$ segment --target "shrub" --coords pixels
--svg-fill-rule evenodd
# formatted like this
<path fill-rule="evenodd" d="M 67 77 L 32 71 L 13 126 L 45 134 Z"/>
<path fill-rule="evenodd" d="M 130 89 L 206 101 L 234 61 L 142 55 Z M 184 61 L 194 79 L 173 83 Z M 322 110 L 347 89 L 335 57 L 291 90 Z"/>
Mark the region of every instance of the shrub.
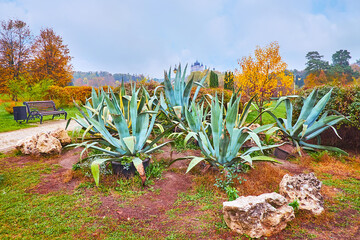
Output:
<path fill-rule="evenodd" d="M 10 102 L 4 104 L 5 106 L 6 113 L 7 111 L 9 114 L 13 114 L 13 107 L 18 106 L 22 105 L 21 104 L 14 101 Z"/>
<path fill-rule="evenodd" d="M 344 124 L 350 126 L 355 127 L 360 130 L 360 85 L 352 85 L 348 86 L 318 86 L 318 94 L 317 101 L 323 97 L 332 87 L 333 89 L 330 99 L 323 112 L 332 109 L 344 115 L 345 116 L 349 116 L 349 121 L 343 121 L 340 125 Z M 297 119 L 300 113 L 302 104 L 302 100 L 300 98 L 295 101 L 294 106 L 294 113 L 295 117 L 292 119 Z M 298 94 L 305 98 L 311 93 L 312 89 L 307 89 L 303 90 L 300 90 Z"/>
<path fill-rule="evenodd" d="M 56 86 L 51 86 L 48 91 L 47 98 L 54 101 L 55 102 L 57 107 L 67 106 L 72 105 L 73 98 L 76 102 L 83 104 L 84 104 L 87 98 L 91 97 L 91 89 L 93 88 L 86 86 L 81 86 L 77 87 L 73 86 L 62 87 Z"/>

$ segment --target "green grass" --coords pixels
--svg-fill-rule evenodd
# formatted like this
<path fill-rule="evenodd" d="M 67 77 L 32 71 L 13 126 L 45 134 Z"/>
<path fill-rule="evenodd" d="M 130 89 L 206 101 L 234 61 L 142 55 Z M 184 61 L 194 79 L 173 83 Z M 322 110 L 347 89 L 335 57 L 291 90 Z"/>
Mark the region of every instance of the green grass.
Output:
<path fill-rule="evenodd" d="M 17 130 L 26 128 L 35 127 L 38 125 L 36 124 L 40 122 L 39 118 L 35 120 L 30 120 L 28 124 L 24 123 L 26 122 L 21 123 L 17 123 L 14 119 L 13 115 L 8 113 L 5 109 L 6 103 L 1 103 L 0 106 L 0 132 L 5 132 Z M 64 109 L 68 114 L 67 120 L 71 117 L 75 117 L 76 114 L 80 114 L 78 110 L 74 107 L 64 107 Z M 44 116 L 43 118 L 43 122 L 50 121 L 51 121 L 52 117 L 53 116 Z M 55 119 L 64 119 L 64 115 L 59 117 L 55 117 Z"/>
<path fill-rule="evenodd" d="M 338 179 L 331 177 L 328 175 L 329 179 L 323 180 L 323 184 L 329 186 L 330 186 L 338 188 L 342 190 L 338 195 L 336 198 L 340 203 L 340 207 L 341 206 L 345 208 L 350 206 L 352 208 L 356 210 L 360 213 L 360 181 L 359 179 L 351 178 L 352 177 L 345 179 Z"/>
<path fill-rule="evenodd" d="M 286 112 L 285 103 L 283 102 L 274 110 L 272 110 L 273 114 L 277 117 L 285 118 L 286 116 Z M 248 116 L 247 121 L 248 122 L 252 122 L 258 115 L 258 113 L 256 109 L 255 109 L 252 105 L 250 109 L 251 111 Z M 262 116 L 263 123 L 264 125 L 267 124 L 275 123 L 275 121 L 268 113 L 264 113 Z M 276 103 L 276 101 L 272 101 L 270 106 L 267 107 L 275 107 Z M 259 123 L 259 119 L 255 122 L 258 123 Z"/>
<path fill-rule="evenodd" d="M 94 214 L 100 203 L 97 197 L 86 198 L 81 191 L 77 191 L 73 194 L 63 194 L 60 192 L 55 192 L 43 195 L 31 192 L 40 181 L 41 175 L 48 174 L 56 169 L 56 166 L 39 162 L 25 164 L 24 168 L 14 166 L 0 170 L 0 173 L 4 178 L 0 185 L 0 239 L 52 239 L 56 238 L 67 239 L 72 239 L 78 235 L 91 237 L 92 233 L 104 228 L 104 224 L 108 224 L 109 219 L 103 218 Z"/>

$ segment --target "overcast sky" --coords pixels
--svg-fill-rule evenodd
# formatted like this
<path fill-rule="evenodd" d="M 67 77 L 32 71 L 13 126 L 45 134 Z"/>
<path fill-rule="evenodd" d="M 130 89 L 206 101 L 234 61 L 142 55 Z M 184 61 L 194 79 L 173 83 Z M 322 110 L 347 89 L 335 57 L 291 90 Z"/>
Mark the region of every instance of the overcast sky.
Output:
<path fill-rule="evenodd" d="M 112 73 L 142 73 L 151 77 L 162 78 L 164 70 L 179 63 L 191 65 L 195 60 L 220 71 L 233 70 L 238 67 L 238 59 L 253 53 L 257 45 L 264 46 L 273 41 L 279 41 L 281 55 L 290 69 L 305 69 L 305 56 L 307 52 L 316 50 L 324 56 L 325 60 L 331 61 L 331 55 L 342 48 L 351 52 L 351 63 L 360 58 L 360 0 L 354 0 L 281 0 L 241 0 L 237 1 L 225 0 L 122 0 L 64 0 L 60 1 L 50 0 L 0 0 L 0 20 L 19 19 L 28 23 L 33 35 L 38 35 L 41 28 L 50 27 L 61 36 L 70 49 L 74 70 L 83 71 L 108 71 Z"/>

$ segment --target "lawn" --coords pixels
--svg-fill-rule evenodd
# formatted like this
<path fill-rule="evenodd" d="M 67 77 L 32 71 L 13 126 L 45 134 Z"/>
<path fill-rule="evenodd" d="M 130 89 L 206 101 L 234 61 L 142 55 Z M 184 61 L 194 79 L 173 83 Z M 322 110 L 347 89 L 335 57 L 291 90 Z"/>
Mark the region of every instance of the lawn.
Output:
<path fill-rule="evenodd" d="M 96 188 L 86 168 L 77 167 L 72 169 L 63 169 L 61 162 L 72 157 L 76 162 L 79 152 L 68 150 L 60 156 L 31 158 L 14 153 L 0 156 L 0 164 L 4 167 L 0 169 L 0 239 L 179 239 L 248 239 L 229 230 L 223 220 L 221 210 L 223 201 L 227 200 L 227 196 L 214 185 L 220 176 L 218 172 L 198 167 L 185 175 L 186 164 L 179 163 L 168 167 L 170 146 L 153 156 L 153 163 L 147 171 L 148 180 L 145 187 L 141 187 L 139 176 L 129 180 L 119 178 L 109 175 L 102 177 L 100 187 Z M 325 212 L 317 217 L 304 212 L 297 212 L 295 220 L 291 222 L 284 231 L 266 239 L 336 239 L 340 238 L 355 239 L 360 220 L 360 196 L 359 187 L 360 157 L 335 156 L 327 152 L 320 153 L 292 160 L 292 169 L 268 163 L 256 163 L 250 172 L 241 174 L 242 179 L 247 179 L 235 185 L 241 195 L 255 195 L 278 190 L 278 184 L 285 173 L 293 174 L 294 166 L 306 173 L 315 172 L 316 176 L 323 181 L 322 193 L 325 199 Z M 179 157 L 183 154 L 175 151 L 173 157 Z M 188 150 L 195 154 L 197 150 Z"/>
<path fill-rule="evenodd" d="M 30 120 L 28 124 L 27 125 L 24 121 L 23 123 L 19 123 L 14 120 L 14 118 L 13 114 L 9 114 L 5 109 L 6 105 L 9 102 L 5 101 L 2 101 L 0 105 L 0 132 L 5 132 L 17 130 L 26 128 L 35 127 L 38 125 L 36 124 L 40 122 L 40 119 Z M 64 110 L 67 111 L 68 115 L 67 120 L 71 117 L 75 117 L 76 114 L 79 114 L 78 110 L 74 107 L 64 107 Z M 51 121 L 52 117 L 53 116 L 44 116 L 42 121 Z M 55 117 L 55 119 L 64 119 L 64 115 L 60 117 Z"/>

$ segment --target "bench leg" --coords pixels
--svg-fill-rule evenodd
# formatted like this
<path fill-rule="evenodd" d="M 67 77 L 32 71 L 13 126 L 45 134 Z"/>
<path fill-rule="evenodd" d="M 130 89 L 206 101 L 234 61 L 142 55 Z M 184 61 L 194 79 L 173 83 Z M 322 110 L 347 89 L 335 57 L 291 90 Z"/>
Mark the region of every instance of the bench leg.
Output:
<path fill-rule="evenodd" d="M 67 113 L 65 113 L 65 121 L 67 117 Z"/>
<path fill-rule="evenodd" d="M 43 116 L 41 114 L 40 120 L 40 124 L 42 124 Z"/>

